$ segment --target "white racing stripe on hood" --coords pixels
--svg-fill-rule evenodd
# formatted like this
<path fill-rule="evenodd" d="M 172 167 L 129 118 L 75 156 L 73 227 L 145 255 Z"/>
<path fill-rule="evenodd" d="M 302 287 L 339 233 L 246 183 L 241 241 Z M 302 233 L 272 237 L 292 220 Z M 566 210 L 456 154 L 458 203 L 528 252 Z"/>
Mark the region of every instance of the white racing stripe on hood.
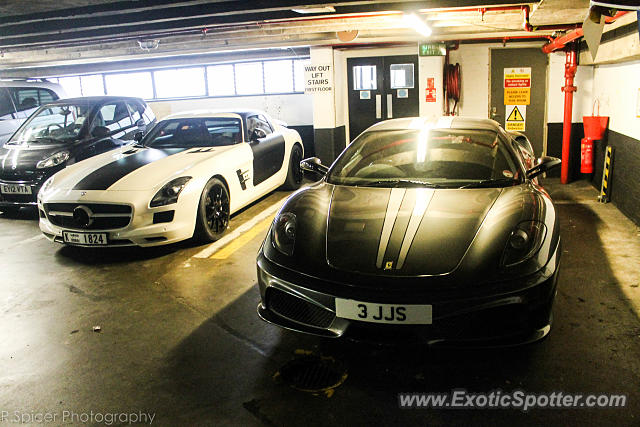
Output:
<path fill-rule="evenodd" d="M 382 268 L 382 263 L 399 210 L 406 191 L 406 189 L 398 188 L 392 188 L 384 220 L 378 251 L 376 264 L 377 268 Z"/>
<path fill-rule="evenodd" d="M 416 201 L 414 207 L 402 244 L 397 263 L 396 269 L 401 269 L 403 266 L 407 255 L 419 227 L 421 221 L 434 194 L 434 190 L 423 188 L 417 190 Z"/>

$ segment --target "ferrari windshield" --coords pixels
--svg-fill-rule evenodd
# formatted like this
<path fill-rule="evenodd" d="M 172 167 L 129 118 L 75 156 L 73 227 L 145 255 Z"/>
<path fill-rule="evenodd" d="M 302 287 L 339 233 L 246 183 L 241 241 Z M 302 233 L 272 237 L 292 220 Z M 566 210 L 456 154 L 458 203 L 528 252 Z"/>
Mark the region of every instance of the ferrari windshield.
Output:
<path fill-rule="evenodd" d="M 209 118 L 184 118 L 163 120 L 156 125 L 142 141 L 143 145 L 155 148 L 171 148 L 208 147 L 232 145 L 242 141 L 242 127 L 240 118 L 226 117 L 213 117 Z"/>
<path fill-rule="evenodd" d="M 91 109 L 89 103 L 76 103 L 72 104 L 59 104 L 44 106 L 37 110 L 24 124 L 8 142 L 9 145 L 36 144 L 67 143 L 74 139 L 77 139 L 86 122 Z"/>
<path fill-rule="evenodd" d="M 342 154 L 331 169 L 327 180 L 332 184 L 388 187 L 407 186 L 425 186 L 455 188 L 481 186 L 496 186 L 513 185 L 521 180 L 518 168 L 504 146 L 501 139 L 495 131 L 486 130 L 438 129 L 425 129 L 421 130 L 384 130 L 364 132 Z"/>

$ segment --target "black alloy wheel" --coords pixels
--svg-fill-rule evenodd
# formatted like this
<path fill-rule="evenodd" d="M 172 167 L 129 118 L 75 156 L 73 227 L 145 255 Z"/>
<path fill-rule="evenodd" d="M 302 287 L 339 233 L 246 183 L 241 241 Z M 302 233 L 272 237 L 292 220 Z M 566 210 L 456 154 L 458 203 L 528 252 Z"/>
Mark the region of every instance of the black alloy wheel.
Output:
<path fill-rule="evenodd" d="M 222 181 L 217 178 L 211 178 L 204 188 L 200 200 L 194 236 L 197 240 L 205 242 L 211 242 L 219 239 L 225 232 L 229 224 L 230 210 L 230 200 L 228 190 Z"/>

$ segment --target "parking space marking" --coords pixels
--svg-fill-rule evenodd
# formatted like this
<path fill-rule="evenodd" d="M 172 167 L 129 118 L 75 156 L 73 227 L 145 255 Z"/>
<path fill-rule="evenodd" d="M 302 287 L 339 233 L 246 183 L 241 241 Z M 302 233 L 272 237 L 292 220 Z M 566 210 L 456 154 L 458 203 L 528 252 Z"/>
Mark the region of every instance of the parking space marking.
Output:
<path fill-rule="evenodd" d="M 17 247 L 37 241 L 45 238 L 44 234 L 40 234 L 33 237 L 26 239 L 20 241 L 16 243 L 8 245 L 0 250 L 0 252 L 4 252 L 8 250 L 13 249 Z"/>
<path fill-rule="evenodd" d="M 281 200 L 272 205 L 248 221 L 239 226 L 237 229 L 222 237 L 222 238 L 208 246 L 193 256 L 195 258 L 210 258 L 215 253 L 234 240 L 238 238 L 258 224 L 268 218 L 271 218 L 279 209 L 285 200 Z"/>
<path fill-rule="evenodd" d="M 215 259 L 226 259 L 239 249 L 249 242 L 258 235 L 263 234 L 270 225 L 273 220 L 273 217 L 268 217 L 246 232 L 212 255 L 210 258 Z"/>

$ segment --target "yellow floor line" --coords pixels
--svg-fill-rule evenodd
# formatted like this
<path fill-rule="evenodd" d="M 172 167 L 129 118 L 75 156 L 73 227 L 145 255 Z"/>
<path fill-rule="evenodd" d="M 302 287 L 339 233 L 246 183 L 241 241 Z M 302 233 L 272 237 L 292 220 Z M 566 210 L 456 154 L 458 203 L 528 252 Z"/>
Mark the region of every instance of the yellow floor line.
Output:
<path fill-rule="evenodd" d="M 265 230 L 269 227 L 274 218 L 270 216 L 263 220 L 219 250 L 210 257 L 212 259 L 225 259 L 232 255 L 236 251 L 241 248 L 246 244 L 259 235 L 264 235 Z"/>

